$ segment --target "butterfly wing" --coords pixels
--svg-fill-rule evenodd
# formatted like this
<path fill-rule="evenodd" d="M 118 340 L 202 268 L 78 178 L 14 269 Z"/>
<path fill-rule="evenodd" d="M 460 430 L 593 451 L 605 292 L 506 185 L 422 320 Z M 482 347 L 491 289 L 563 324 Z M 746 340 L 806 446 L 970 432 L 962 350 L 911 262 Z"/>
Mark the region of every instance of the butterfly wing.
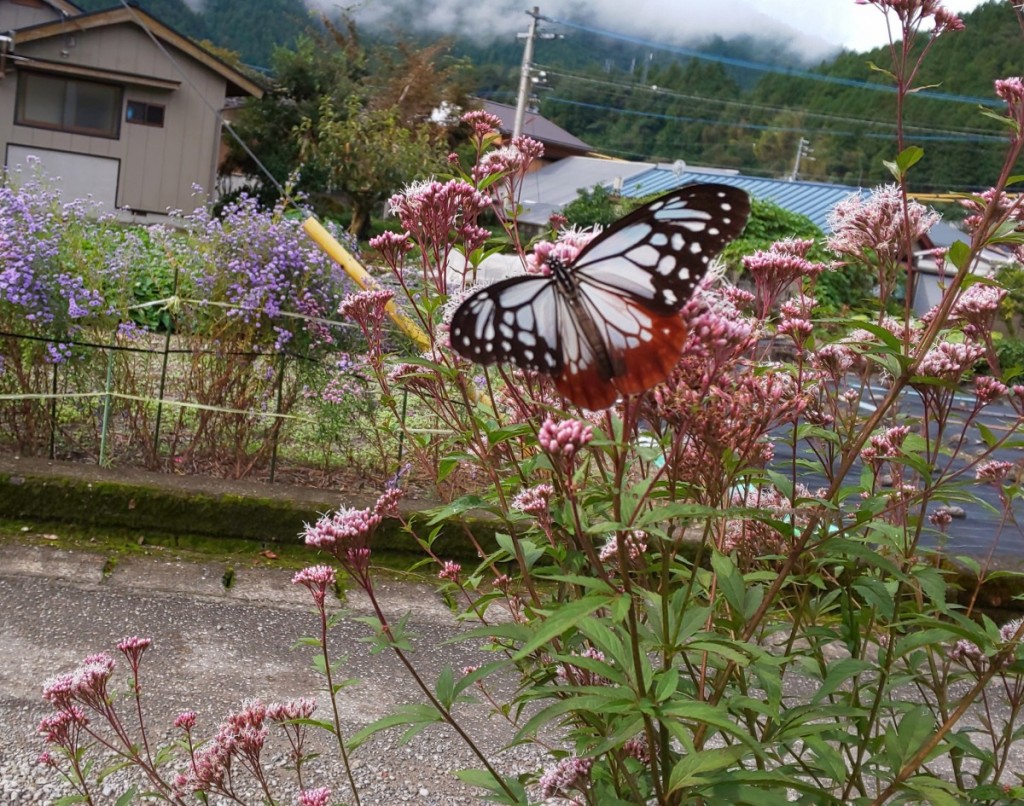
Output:
<path fill-rule="evenodd" d="M 656 199 L 640 207 L 605 230 L 582 250 L 572 266 L 578 282 L 586 291 L 589 284 L 595 284 L 633 298 L 649 309 L 664 313 L 676 312 L 682 308 L 706 273 L 711 261 L 726 244 L 742 232 L 750 212 L 749 198 L 743 190 L 720 184 L 698 184 L 684 187 Z"/>
<path fill-rule="evenodd" d="M 569 316 L 556 288 L 556 282 L 550 277 L 528 276 L 509 278 L 484 287 L 465 300 L 455 312 L 450 323 L 450 340 L 452 348 L 467 359 L 483 365 L 509 361 L 520 368 L 550 375 L 559 375 L 563 370 L 565 341 L 560 331 L 567 329 L 560 324 Z"/>
<path fill-rule="evenodd" d="M 594 325 L 605 359 L 598 355 L 590 340 L 583 337 L 583 329 L 577 325 L 564 342 L 565 367 L 554 378 L 555 385 L 564 397 L 585 408 L 595 410 L 608 407 L 620 396 L 643 392 L 664 380 L 678 362 L 686 337 L 686 326 L 678 313 L 658 313 L 619 293 L 593 288 L 581 297 L 584 311 Z"/>
<path fill-rule="evenodd" d="M 746 193 L 728 186 L 705 184 L 685 187 L 647 203 L 605 230 L 583 249 L 570 269 L 561 271 L 562 277 L 513 277 L 478 290 L 457 309 L 451 321 L 451 345 L 462 356 L 484 365 L 504 362 L 552 376 L 559 391 L 574 403 L 594 410 L 609 406 L 620 395 L 639 393 L 662 382 L 679 360 L 687 333 L 678 313 L 705 274 L 712 258 L 743 229 L 750 209 Z"/>

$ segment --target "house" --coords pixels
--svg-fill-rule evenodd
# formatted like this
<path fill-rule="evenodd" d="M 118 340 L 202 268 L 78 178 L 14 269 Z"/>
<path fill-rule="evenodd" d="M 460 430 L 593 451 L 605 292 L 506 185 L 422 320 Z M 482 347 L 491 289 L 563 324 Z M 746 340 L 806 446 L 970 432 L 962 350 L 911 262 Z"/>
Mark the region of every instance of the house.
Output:
<path fill-rule="evenodd" d="M 545 149 L 543 158 L 537 161 L 538 166 L 546 165 L 573 156 L 578 156 L 592 153 L 593 149 L 584 142 L 556 124 L 537 113 L 528 110 L 524 118 L 522 133 L 527 136 L 542 143 Z M 501 119 L 500 131 L 504 137 L 509 138 L 514 128 L 516 106 L 485 100 L 480 102 L 481 109 Z"/>
<path fill-rule="evenodd" d="M 853 195 L 868 195 L 864 188 L 827 183 L 748 176 L 734 170 L 691 167 L 682 162 L 670 166 L 658 165 L 646 172 L 635 176 L 622 187 L 621 193 L 624 197 L 641 198 L 658 195 L 685 185 L 701 182 L 718 182 L 745 190 L 751 197 L 764 201 L 770 201 L 788 211 L 806 216 L 823 232 L 829 232 L 828 217 L 837 203 Z"/>
<path fill-rule="evenodd" d="M 570 156 L 527 174 L 522 181 L 520 200 L 522 211 L 518 218 L 519 222 L 542 230 L 546 228 L 552 215 L 559 212 L 578 197 L 580 190 L 589 190 L 599 186 L 610 186 L 619 191 L 636 176 L 656 167 L 653 163 L 636 162 L 588 156 Z"/>
<path fill-rule="evenodd" d="M 134 216 L 194 208 L 194 186 L 213 189 L 221 140 L 221 112 L 229 98 L 263 95 L 261 88 L 250 79 L 137 7 L 121 6 L 87 14 L 67 0 L 0 0 L 0 52 L 0 153 L 8 170 L 27 163 L 33 155 L 68 198 L 92 197 L 107 209 L 128 208 Z"/>
<path fill-rule="evenodd" d="M 972 236 L 953 224 L 939 220 L 921 240 L 915 250 L 915 282 L 913 292 L 913 310 L 918 315 L 923 315 L 941 302 L 943 294 L 957 269 L 945 261 L 941 262 L 936 259 L 935 250 L 949 248 L 957 241 L 970 245 Z M 980 251 L 972 270 L 976 274 L 983 277 L 994 277 L 1001 267 L 1013 264 L 1015 260 L 1012 253 L 985 245 Z"/>
<path fill-rule="evenodd" d="M 553 213 L 558 212 L 577 197 L 580 191 L 602 186 L 626 198 L 644 198 L 656 196 L 685 185 L 702 182 L 718 182 L 741 188 L 755 198 L 771 201 L 790 211 L 807 216 L 823 231 L 828 231 L 827 217 L 836 203 L 852 195 L 867 193 L 864 189 L 833 184 L 754 177 L 741 174 L 737 170 L 687 166 L 682 160 L 670 165 L 575 156 L 543 167 L 523 179 L 521 203 L 524 209 L 520 219 L 523 223 L 543 227 Z"/>

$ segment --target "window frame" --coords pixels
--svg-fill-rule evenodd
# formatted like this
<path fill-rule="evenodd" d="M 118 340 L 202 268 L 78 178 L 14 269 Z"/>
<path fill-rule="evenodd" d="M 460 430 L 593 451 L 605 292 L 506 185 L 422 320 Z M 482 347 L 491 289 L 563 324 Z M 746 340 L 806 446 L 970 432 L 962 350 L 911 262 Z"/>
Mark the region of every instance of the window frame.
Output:
<path fill-rule="evenodd" d="M 115 140 L 120 139 L 121 121 L 124 115 L 125 87 L 119 84 L 40 71 L 23 69 L 18 71 L 17 99 L 15 104 L 14 117 L 15 125 L 79 135 Z M 109 90 L 114 94 L 112 108 L 118 113 L 111 116 L 111 128 L 103 130 L 71 125 L 64 120 L 67 112 L 67 87 L 72 84 L 85 85 L 92 88 L 103 88 Z M 65 85 L 61 103 L 61 123 L 55 124 L 47 121 L 30 119 L 25 116 L 25 108 L 30 81 L 36 77 L 52 81 L 60 81 Z"/>
<path fill-rule="evenodd" d="M 127 99 L 125 106 L 125 114 L 124 118 L 126 123 L 146 126 L 154 128 L 164 128 L 166 119 L 166 104 L 158 104 L 140 100 Z M 129 117 L 132 106 L 144 108 L 142 117 L 136 118 Z M 160 122 L 152 122 L 149 118 L 150 110 L 160 110 Z"/>

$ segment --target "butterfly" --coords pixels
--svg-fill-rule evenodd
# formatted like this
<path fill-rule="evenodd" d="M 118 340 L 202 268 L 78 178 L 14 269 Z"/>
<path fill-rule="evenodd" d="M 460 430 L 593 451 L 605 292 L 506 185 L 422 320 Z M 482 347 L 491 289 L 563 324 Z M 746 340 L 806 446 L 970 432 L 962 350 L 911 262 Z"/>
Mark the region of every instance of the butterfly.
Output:
<path fill-rule="evenodd" d="M 743 230 L 751 208 L 746 192 L 726 185 L 705 183 L 685 186 L 646 203 L 601 232 L 583 248 L 570 266 L 549 258 L 550 276 L 526 275 L 505 279 L 477 290 L 457 307 L 450 322 L 450 345 L 460 355 L 482 365 L 506 363 L 552 377 L 558 392 L 574 403 L 591 411 L 609 407 L 621 396 L 643 392 L 666 379 L 681 357 L 686 336 L 685 324 L 679 314 L 720 250 Z"/>

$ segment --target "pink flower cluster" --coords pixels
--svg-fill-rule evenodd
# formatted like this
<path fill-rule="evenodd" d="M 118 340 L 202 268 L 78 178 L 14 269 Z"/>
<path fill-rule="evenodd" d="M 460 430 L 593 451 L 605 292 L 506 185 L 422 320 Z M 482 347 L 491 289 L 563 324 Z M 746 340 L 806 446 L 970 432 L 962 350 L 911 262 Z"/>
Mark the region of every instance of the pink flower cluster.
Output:
<path fill-rule="evenodd" d="M 641 530 L 635 530 L 627 533 L 623 540 L 626 550 L 626 554 L 629 560 L 635 560 L 643 556 L 647 549 L 647 533 Z M 599 551 L 599 558 L 602 562 L 613 563 L 618 561 L 618 551 L 620 539 L 618 533 L 612 533 Z"/>
<path fill-rule="evenodd" d="M 555 241 L 541 241 L 535 244 L 534 249 L 526 258 L 526 272 L 532 274 L 546 275 L 550 274 L 550 262 L 555 261 L 564 266 L 569 266 L 574 263 L 579 253 L 595 236 L 596 232 L 589 230 L 567 229 L 559 232 L 559 238 Z"/>
<path fill-rule="evenodd" d="M 786 549 L 790 540 L 769 521 L 755 517 L 737 517 L 728 519 L 725 523 L 720 548 L 723 553 L 735 552 L 742 562 L 749 563 L 760 557 L 782 554 Z M 730 505 L 764 512 L 773 520 L 793 520 L 793 509 L 788 499 L 773 486 L 743 486 L 732 490 Z M 800 485 L 796 491 L 797 498 L 809 498 L 811 493 Z"/>
<path fill-rule="evenodd" d="M 577 420 L 566 420 L 557 422 L 549 417 L 543 423 L 538 433 L 538 442 L 543 449 L 553 456 L 562 456 L 570 460 L 593 439 L 593 427 L 587 423 Z"/>
<path fill-rule="evenodd" d="M 461 121 L 470 127 L 473 131 L 476 137 L 480 138 L 499 133 L 502 123 L 501 119 L 497 116 L 483 110 L 472 110 L 462 115 Z"/>
<path fill-rule="evenodd" d="M 949 658 L 953 661 L 969 667 L 978 672 L 982 671 L 987 667 L 990 660 L 977 644 L 967 639 L 959 639 L 952 646 L 949 653 Z M 1024 624 L 1024 619 L 1017 618 L 1006 622 L 999 630 L 999 640 L 1005 644 L 1015 642 L 1017 649 L 1021 647 L 1021 629 Z M 1014 660 L 1012 655 L 1003 661 L 1002 666 L 1009 665 Z"/>
<path fill-rule="evenodd" d="M 1014 463 L 1008 461 L 992 460 L 981 464 L 977 467 L 975 475 L 976 479 L 981 482 L 989 482 L 999 484 L 1009 477 L 1015 466 Z"/>
<path fill-rule="evenodd" d="M 307 545 L 334 553 L 337 549 L 351 546 L 360 547 L 364 545 L 382 520 L 381 515 L 369 509 L 358 509 L 341 507 L 331 515 L 324 515 L 312 526 L 307 524 L 304 531 L 304 540 Z"/>
<path fill-rule="evenodd" d="M 545 799 L 557 797 L 569 798 L 573 791 L 585 792 L 589 785 L 589 777 L 593 764 L 593 759 L 583 758 L 576 756 L 567 756 L 552 767 L 548 768 L 540 778 L 539 783 L 541 791 L 541 797 Z"/>
<path fill-rule="evenodd" d="M 1024 136 L 1024 78 L 1017 76 L 995 80 L 995 89 L 996 95 L 1007 103 L 1009 117 L 1016 125 L 1018 139 Z"/>
<path fill-rule="evenodd" d="M 959 382 L 964 372 L 972 368 L 984 355 L 984 348 L 978 345 L 965 342 L 960 343 L 946 342 L 941 342 L 930 349 L 925 355 L 918 368 L 918 374 L 924 377 L 938 379 L 953 383 Z"/>
<path fill-rule="evenodd" d="M 706 292 L 695 296 L 683 307 L 682 315 L 688 326 L 688 339 L 684 355 L 696 359 L 704 369 L 700 386 L 704 387 L 756 344 L 760 331 L 760 326 L 741 312 L 731 299 Z M 730 293 L 728 297 L 736 297 L 735 293 Z"/>
<path fill-rule="evenodd" d="M 244 703 L 241 711 L 229 715 L 212 740 L 193 753 L 189 770 L 175 777 L 174 788 L 180 794 L 203 793 L 224 791 L 224 787 L 231 770 L 232 763 L 236 758 L 253 772 L 261 768 L 261 755 L 270 729 L 266 724 L 267 708 L 258 700 L 249 700 Z"/>
<path fill-rule="evenodd" d="M 753 279 L 755 285 L 756 315 L 763 319 L 767 317 L 779 301 L 782 294 L 795 283 L 805 279 L 814 279 L 827 268 L 824 264 L 809 261 L 806 256 L 813 245 L 813 239 L 790 239 L 774 243 L 767 251 L 759 250 L 752 255 L 743 258 L 744 267 Z"/>
<path fill-rule="evenodd" d="M 538 515 L 549 513 L 550 499 L 553 494 L 553 487 L 545 482 L 532 487 L 525 489 L 516 495 L 511 504 L 513 509 L 529 514 Z"/>
<path fill-rule="evenodd" d="M 902 194 L 898 186 L 892 184 L 876 188 L 866 199 L 857 194 L 837 203 L 829 218 L 828 225 L 833 234 L 828 240 L 828 248 L 847 259 L 869 262 L 876 258 L 884 265 L 896 264 L 903 257 L 907 242 L 914 243 L 940 219 L 939 214 L 914 201 L 908 203 L 905 217 Z"/>
<path fill-rule="evenodd" d="M 315 565 L 303 569 L 295 574 L 292 579 L 293 584 L 304 585 L 311 593 L 317 606 L 321 607 L 325 602 L 328 590 L 333 589 L 336 583 L 336 576 L 333 568 L 326 565 Z"/>
<path fill-rule="evenodd" d="M 343 316 L 352 319 L 361 324 L 377 326 L 387 317 L 387 307 L 394 296 L 394 291 L 382 289 L 370 289 L 347 295 L 339 306 L 338 313 Z"/>
<path fill-rule="evenodd" d="M 917 28 L 925 19 L 934 18 L 933 38 L 948 32 L 963 30 L 965 25 L 958 16 L 941 5 L 940 0 L 855 0 L 856 4 L 874 6 L 885 12 L 892 10 L 906 27 Z"/>
<path fill-rule="evenodd" d="M 989 375 L 977 375 L 974 381 L 975 395 L 976 395 L 979 407 L 986 405 L 999 399 L 1007 394 L 1009 390 L 1006 385 L 997 379 Z"/>
<path fill-rule="evenodd" d="M 438 574 L 438 579 L 445 581 L 449 581 L 458 584 L 462 569 L 459 563 L 452 561 L 445 561 L 442 565 L 441 569 Z"/>
<path fill-rule="evenodd" d="M 490 199 L 464 180 L 454 179 L 446 182 L 431 180 L 412 184 L 402 193 L 392 196 L 388 203 L 389 210 L 396 216 L 412 241 L 427 255 L 440 262 L 446 258 L 454 240 L 463 240 L 467 254 L 483 243 L 489 233 L 477 225 L 478 216 L 490 207 Z M 444 268 L 439 265 L 433 268 L 439 272 Z"/>
<path fill-rule="evenodd" d="M 975 337 L 989 333 L 1001 303 L 1007 294 L 1006 290 L 997 286 L 977 283 L 961 291 L 950 310 L 949 316 L 952 321 L 965 323 L 965 334 Z M 923 317 L 925 322 L 930 321 L 936 313 L 937 307 Z"/>
<path fill-rule="evenodd" d="M 303 790 L 299 794 L 297 802 L 297 806 L 329 806 L 332 791 L 328 788 L 322 787 L 320 788 Z"/>
<path fill-rule="evenodd" d="M 65 709 L 71 706 L 73 702 L 79 702 L 95 710 L 104 711 L 109 700 L 107 686 L 115 666 L 113 658 L 105 652 L 87 656 L 79 667 L 71 672 L 59 675 L 47 681 L 43 688 L 43 698 L 59 709 Z"/>

